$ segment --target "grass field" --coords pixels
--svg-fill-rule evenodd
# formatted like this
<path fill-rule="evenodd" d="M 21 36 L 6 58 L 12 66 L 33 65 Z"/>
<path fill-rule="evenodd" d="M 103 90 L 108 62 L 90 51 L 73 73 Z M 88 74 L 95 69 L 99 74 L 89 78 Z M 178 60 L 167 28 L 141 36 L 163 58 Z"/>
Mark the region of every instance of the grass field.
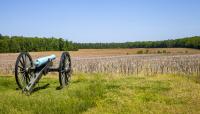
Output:
<path fill-rule="evenodd" d="M 177 48 L 158 48 L 154 49 L 150 48 L 138 48 L 136 49 L 85 49 L 73 52 L 70 52 L 74 71 L 70 84 L 65 88 L 61 90 L 56 90 L 59 84 L 58 77 L 57 75 L 49 74 L 53 76 L 44 77 L 36 87 L 37 88 L 41 88 L 34 92 L 29 96 L 24 95 L 21 90 L 16 89 L 17 86 L 13 74 L 13 70 L 18 53 L 10 53 L 0 54 L 0 73 L 5 74 L 0 76 L 0 114 L 15 114 L 22 113 L 27 114 L 31 113 L 42 114 L 40 113 L 55 114 L 59 113 L 74 114 L 82 113 L 87 114 L 110 114 L 114 113 L 119 114 L 147 114 L 157 113 L 162 114 L 195 114 L 200 113 L 200 98 L 199 59 L 200 50 L 195 49 Z M 61 51 L 50 51 L 48 52 L 30 52 L 33 59 L 52 54 L 56 54 L 57 58 L 54 63 L 59 63 Z M 41 87 L 47 83 L 51 84 L 47 87 L 42 89 Z M 196 74 L 194 78 L 190 74 Z M 94 71 L 99 73 L 90 73 Z M 80 72 L 89 72 L 87 73 L 78 73 Z"/>
<path fill-rule="evenodd" d="M 150 114 L 154 113 L 167 114 L 187 114 L 185 113 L 195 114 L 200 113 L 200 84 L 188 78 L 182 76 L 174 75 L 142 76 L 144 75 L 138 76 L 131 75 L 129 76 L 118 75 L 98 74 L 84 74 L 74 74 L 69 85 L 65 88 L 61 90 L 56 90 L 56 88 L 59 84 L 57 77 L 50 76 L 48 77 L 44 77 L 39 84 L 39 87 L 47 83 L 51 83 L 47 88 L 38 90 L 29 96 L 22 94 L 21 90 L 16 90 L 16 86 L 15 82 L 14 77 L 2 76 L 0 78 L 0 113 L 3 114 L 16 113 L 14 114 L 23 113 L 25 114 L 30 113 L 44 113 L 51 114 L 60 113 L 75 114 L 80 113 L 91 114 L 113 113 L 117 114 L 128 113 L 134 114 L 145 113 Z"/>

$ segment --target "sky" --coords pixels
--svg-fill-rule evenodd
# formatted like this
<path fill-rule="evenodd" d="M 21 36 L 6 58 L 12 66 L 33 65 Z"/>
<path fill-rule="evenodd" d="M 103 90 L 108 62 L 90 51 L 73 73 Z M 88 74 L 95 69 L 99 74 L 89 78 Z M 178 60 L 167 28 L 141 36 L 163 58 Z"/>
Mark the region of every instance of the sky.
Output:
<path fill-rule="evenodd" d="M 149 41 L 173 39 L 200 35 L 200 0 L 0 0 L 0 34 L 12 36 L 14 35 L 19 36 L 24 36 L 53 37 L 62 38 L 76 42 L 117 42 L 140 41 Z"/>

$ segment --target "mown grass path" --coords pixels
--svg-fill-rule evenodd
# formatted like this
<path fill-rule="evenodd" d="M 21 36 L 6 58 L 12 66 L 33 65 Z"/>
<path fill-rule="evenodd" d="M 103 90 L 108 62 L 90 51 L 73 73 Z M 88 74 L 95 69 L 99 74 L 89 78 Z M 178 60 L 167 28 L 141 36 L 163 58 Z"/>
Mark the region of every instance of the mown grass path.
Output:
<path fill-rule="evenodd" d="M 195 114 L 200 113 L 200 84 L 195 82 L 190 79 L 181 76 L 165 75 L 153 76 L 149 77 L 145 76 L 118 76 L 102 74 L 75 74 L 71 80 L 71 83 L 65 88 L 61 90 L 55 90 L 59 83 L 57 77 L 46 77 L 40 81 L 39 87 L 47 83 L 50 83 L 49 87 L 40 90 L 35 92 L 29 96 L 22 94 L 21 90 L 16 90 L 16 86 L 15 81 L 13 77 L 0 77 L 0 114 L 17 113 L 23 113 L 25 114 L 30 113 L 47 114 L 56 113 L 54 114 L 63 113 L 71 114 L 84 113 L 94 113 L 92 114 L 113 113 L 117 114 L 128 113 L 146 113 L 175 114 L 191 113 Z"/>

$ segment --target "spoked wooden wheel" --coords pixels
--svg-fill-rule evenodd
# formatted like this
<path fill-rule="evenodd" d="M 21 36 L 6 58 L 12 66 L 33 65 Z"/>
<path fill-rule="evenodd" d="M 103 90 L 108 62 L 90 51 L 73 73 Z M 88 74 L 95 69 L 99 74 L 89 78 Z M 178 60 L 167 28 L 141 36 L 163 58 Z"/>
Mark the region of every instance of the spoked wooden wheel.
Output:
<path fill-rule="evenodd" d="M 60 86 L 63 87 L 68 84 L 69 80 L 71 76 L 71 69 L 72 71 L 71 64 L 71 60 L 70 56 L 68 52 L 63 52 L 61 56 L 59 70 L 59 78 Z"/>
<path fill-rule="evenodd" d="M 33 75 L 33 74 L 30 69 L 33 65 L 33 62 L 31 57 L 28 53 L 24 52 L 23 53 L 19 53 L 21 54 L 19 55 L 16 61 L 15 68 L 15 76 L 16 82 L 19 88 L 22 89 L 27 86 L 27 85 L 30 81 L 30 80 Z"/>

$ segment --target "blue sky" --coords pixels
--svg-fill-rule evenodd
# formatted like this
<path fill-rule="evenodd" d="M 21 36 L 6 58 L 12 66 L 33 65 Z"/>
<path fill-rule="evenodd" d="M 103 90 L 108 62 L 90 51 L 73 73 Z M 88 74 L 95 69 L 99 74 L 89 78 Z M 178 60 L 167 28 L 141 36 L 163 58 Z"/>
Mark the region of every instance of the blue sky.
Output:
<path fill-rule="evenodd" d="M 60 37 L 76 42 L 118 42 L 135 41 L 158 40 L 171 39 L 191 36 L 195 36 L 200 35 L 200 0 L 0 0 L 0 33 L 4 35 L 19 35 L 28 36 L 51 37 Z"/>

